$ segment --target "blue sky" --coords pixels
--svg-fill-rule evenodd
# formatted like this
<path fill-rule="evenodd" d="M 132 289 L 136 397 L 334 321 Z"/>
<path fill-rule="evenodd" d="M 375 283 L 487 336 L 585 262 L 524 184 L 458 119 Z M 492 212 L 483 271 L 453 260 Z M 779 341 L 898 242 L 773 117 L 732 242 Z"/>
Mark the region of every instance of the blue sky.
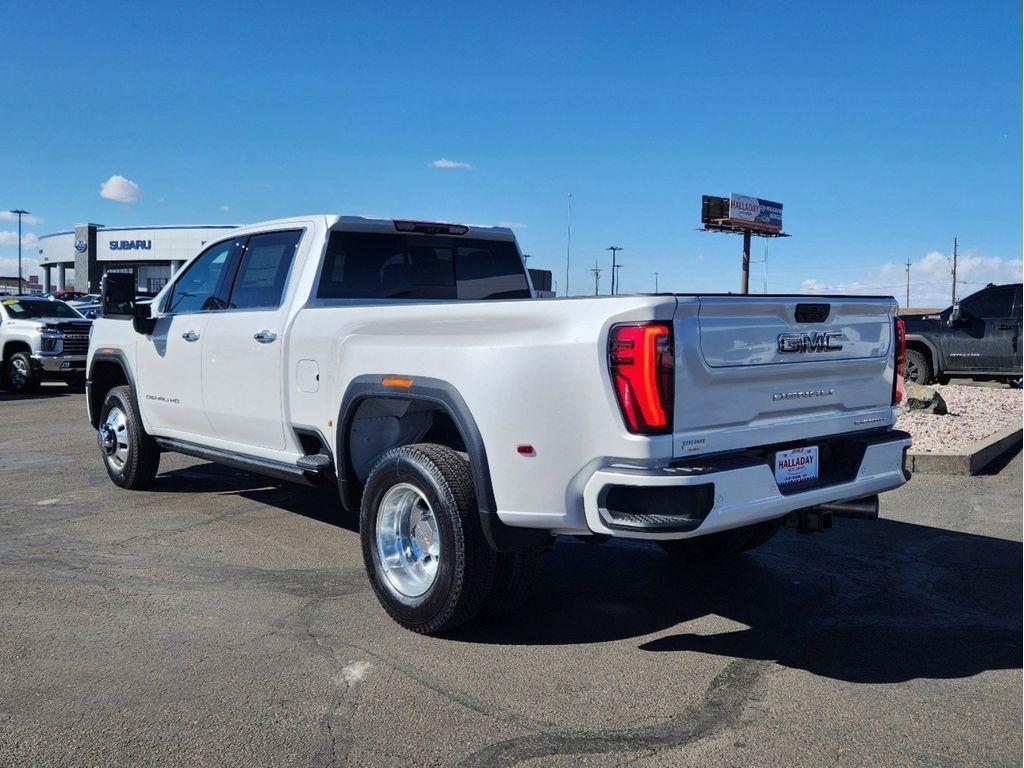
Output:
<path fill-rule="evenodd" d="M 946 258 L 957 235 L 968 281 L 1021 279 L 1021 8 L 1016 2 L 850 3 L 633 3 L 262 3 L 247 11 L 235 3 L 97 3 L 0 3 L 0 68 L 5 95 L 0 132 L 5 155 L 0 178 L 0 209 L 24 207 L 43 219 L 25 229 L 36 236 L 88 220 L 110 225 L 245 222 L 313 212 L 361 213 L 481 223 L 512 222 L 532 266 L 551 268 L 564 291 L 567 193 L 573 192 L 572 293 L 592 290 L 595 258 L 607 267 L 606 245 L 622 245 L 622 290 L 651 291 L 656 270 L 663 291 L 737 290 L 740 238 L 697 232 L 701 194 L 745 193 L 782 201 L 789 239 L 769 241 L 768 289 L 903 293 L 903 261 L 914 261 L 912 304 L 939 303 L 949 294 Z M 100 196 L 100 185 L 115 174 L 138 184 L 138 200 L 124 203 Z M 0 274 L 14 273 L 11 221 L 0 221 Z M 762 289 L 762 265 L 754 264 L 752 285 Z M 472 167 L 433 167 L 441 158 Z M 755 240 L 754 259 L 761 259 L 765 240 Z"/>

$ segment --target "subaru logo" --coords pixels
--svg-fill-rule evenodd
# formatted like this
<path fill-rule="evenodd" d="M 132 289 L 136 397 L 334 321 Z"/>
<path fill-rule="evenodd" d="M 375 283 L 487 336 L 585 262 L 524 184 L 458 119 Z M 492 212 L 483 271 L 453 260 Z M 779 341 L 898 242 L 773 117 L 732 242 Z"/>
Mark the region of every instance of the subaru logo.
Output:
<path fill-rule="evenodd" d="M 82 253 L 86 251 L 88 246 L 86 240 L 77 239 L 74 243 L 74 248 L 77 252 Z"/>
<path fill-rule="evenodd" d="M 842 350 L 843 346 L 837 342 L 844 336 L 841 332 L 825 332 L 819 333 L 814 331 L 807 333 L 787 333 L 779 334 L 777 340 L 777 348 L 780 353 L 816 352 L 835 351 Z"/>

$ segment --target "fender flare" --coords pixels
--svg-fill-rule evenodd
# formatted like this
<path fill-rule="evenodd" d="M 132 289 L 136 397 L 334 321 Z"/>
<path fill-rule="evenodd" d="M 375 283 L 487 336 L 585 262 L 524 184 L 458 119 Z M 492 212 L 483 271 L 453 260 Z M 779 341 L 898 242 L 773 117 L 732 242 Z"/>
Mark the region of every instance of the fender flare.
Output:
<path fill-rule="evenodd" d="M 471 411 L 456 388 L 447 381 L 426 377 L 415 377 L 412 386 L 399 388 L 383 385 L 381 380 L 395 374 L 365 374 L 352 379 L 343 396 L 338 415 L 335 446 L 336 470 L 342 503 L 349 512 L 358 513 L 361 489 L 349 457 L 348 440 L 354 418 L 360 404 L 370 398 L 385 398 L 428 402 L 446 412 L 457 428 L 469 455 L 482 528 L 488 542 L 496 551 L 505 552 L 545 543 L 549 537 L 547 530 L 518 528 L 505 525 L 498 516 L 484 443 Z"/>
<path fill-rule="evenodd" d="M 100 413 L 92 413 L 92 375 L 97 362 L 108 362 L 116 364 L 122 370 L 128 383 L 133 406 L 136 413 L 142 418 L 142 412 L 139 405 L 136 383 L 124 353 L 116 348 L 95 353 L 90 361 L 86 377 L 86 400 L 87 414 L 90 422 L 94 428 L 98 427 Z"/>
<path fill-rule="evenodd" d="M 940 372 L 939 365 L 939 353 L 937 347 L 930 339 L 918 334 L 907 334 L 905 338 L 907 343 L 913 342 L 917 342 L 928 348 L 931 358 L 933 375 L 937 376 Z"/>

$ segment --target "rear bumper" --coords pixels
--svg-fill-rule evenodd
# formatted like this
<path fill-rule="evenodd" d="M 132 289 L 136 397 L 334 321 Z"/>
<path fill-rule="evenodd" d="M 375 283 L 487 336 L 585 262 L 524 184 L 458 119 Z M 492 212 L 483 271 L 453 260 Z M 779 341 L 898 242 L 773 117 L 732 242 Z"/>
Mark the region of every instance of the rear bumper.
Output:
<path fill-rule="evenodd" d="M 792 511 L 825 503 L 856 499 L 896 488 L 905 483 L 911 475 L 905 468 L 905 455 L 912 442 L 908 433 L 889 431 L 856 439 L 863 444 L 862 456 L 858 445 L 859 467 L 847 467 L 846 479 L 797 491 L 782 492 L 775 481 L 772 467 L 767 461 L 745 456 L 727 455 L 660 469 L 608 467 L 595 471 L 584 488 L 583 501 L 588 528 L 595 533 L 627 538 L 662 539 L 685 538 L 743 526 L 783 516 Z"/>

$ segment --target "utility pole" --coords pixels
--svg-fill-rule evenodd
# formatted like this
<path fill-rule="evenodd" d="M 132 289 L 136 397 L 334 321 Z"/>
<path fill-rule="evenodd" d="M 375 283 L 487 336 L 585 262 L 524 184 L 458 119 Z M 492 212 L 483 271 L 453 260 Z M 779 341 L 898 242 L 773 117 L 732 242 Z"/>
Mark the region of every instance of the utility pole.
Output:
<path fill-rule="evenodd" d="M 751 232 L 748 228 L 743 231 L 742 279 L 741 282 L 741 294 L 745 295 L 749 294 L 749 276 L 750 262 Z"/>
<path fill-rule="evenodd" d="M 956 287 L 957 281 L 957 246 L 958 244 L 956 236 L 954 239 L 952 272 L 952 304 L 955 304 L 957 300 L 957 291 Z"/>
<path fill-rule="evenodd" d="M 612 262 L 611 291 L 611 295 L 615 295 L 617 292 L 617 273 L 616 260 L 617 252 L 624 250 L 621 247 L 613 245 L 605 249 L 612 252 Z"/>
<path fill-rule="evenodd" d="M 8 212 L 18 215 L 18 294 L 23 293 L 22 276 L 22 216 L 30 213 L 20 209 L 16 209 Z"/>
<path fill-rule="evenodd" d="M 595 266 L 595 267 L 590 270 L 594 276 L 595 282 L 595 286 L 594 295 L 597 296 L 599 295 L 599 278 L 600 274 L 603 270 Z"/>
<path fill-rule="evenodd" d="M 910 304 L 910 258 L 908 255 L 906 258 L 906 303 L 902 306 L 905 310 Z"/>
<path fill-rule="evenodd" d="M 658 290 L 658 279 L 659 275 L 658 271 L 653 273 L 655 280 L 655 291 L 656 295 L 659 291 Z"/>
<path fill-rule="evenodd" d="M 569 283 L 570 261 L 571 239 L 571 211 L 572 193 L 570 192 L 567 199 L 567 240 L 566 263 L 565 296 L 569 297 Z"/>
<path fill-rule="evenodd" d="M 619 263 L 614 266 L 613 276 L 615 279 L 615 289 L 617 294 L 620 289 L 620 279 L 618 275 L 618 270 L 622 268 L 623 264 Z"/>

